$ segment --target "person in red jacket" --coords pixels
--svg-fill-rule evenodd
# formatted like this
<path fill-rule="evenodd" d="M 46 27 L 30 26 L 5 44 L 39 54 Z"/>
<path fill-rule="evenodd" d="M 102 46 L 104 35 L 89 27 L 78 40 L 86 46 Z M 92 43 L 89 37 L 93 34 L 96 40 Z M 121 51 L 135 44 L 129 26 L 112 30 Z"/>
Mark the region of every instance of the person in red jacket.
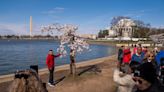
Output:
<path fill-rule="evenodd" d="M 125 47 L 123 51 L 123 62 L 120 70 L 125 73 L 129 72 L 128 71 L 128 69 L 131 59 L 131 52 L 129 47 Z"/>
<path fill-rule="evenodd" d="M 55 58 L 60 56 L 61 54 L 54 55 L 53 52 L 53 50 L 49 50 L 46 60 L 46 62 L 49 72 L 49 83 L 47 83 L 51 86 L 55 85 L 54 84 L 53 75 L 55 64 Z"/>
<path fill-rule="evenodd" d="M 125 47 L 125 49 L 123 51 L 123 63 L 125 63 L 129 64 L 131 60 L 131 52 L 129 47 Z"/>

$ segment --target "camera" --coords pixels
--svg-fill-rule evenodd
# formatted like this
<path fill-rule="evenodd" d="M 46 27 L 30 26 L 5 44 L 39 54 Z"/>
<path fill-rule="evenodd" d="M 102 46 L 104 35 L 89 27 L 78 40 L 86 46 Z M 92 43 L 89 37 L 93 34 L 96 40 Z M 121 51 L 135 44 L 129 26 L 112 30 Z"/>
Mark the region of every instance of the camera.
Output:
<path fill-rule="evenodd" d="M 137 77 L 141 76 L 140 75 L 140 71 L 136 70 L 134 72 L 134 76 Z"/>

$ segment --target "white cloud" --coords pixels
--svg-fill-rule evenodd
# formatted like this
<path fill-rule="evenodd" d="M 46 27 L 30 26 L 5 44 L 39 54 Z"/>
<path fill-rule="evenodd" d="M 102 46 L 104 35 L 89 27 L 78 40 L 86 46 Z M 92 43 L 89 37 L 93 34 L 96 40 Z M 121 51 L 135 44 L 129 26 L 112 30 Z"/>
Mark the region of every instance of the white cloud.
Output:
<path fill-rule="evenodd" d="M 53 9 L 57 10 L 65 10 L 65 8 L 61 7 L 57 7 Z"/>
<path fill-rule="evenodd" d="M 41 12 L 41 13 L 50 17 L 54 19 L 59 19 L 60 18 L 60 14 L 64 13 L 65 9 L 66 8 L 60 7 L 57 7 L 53 8 L 53 9 Z"/>
<path fill-rule="evenodd" d="M 64 12 L 65 8 L 60 7 L 56 7 L 52 9 L 47 11 L 42 12 L 43 14 L 52 15 L 62 13 Z"/>
<path fill-rule="evenodd" d="M 102 14 L 104 15 L 97 16 L 90 18 L 90 20 L 85 21 L 85 22 L 80 24 L 79 26 L 79 30 L 78 31 L 82 34 L 88 34 L 86 33 L 93 34 L 98 34 L 98 33 L 101 29 L 105 29 L 109 27 L 112 17 L 111 19 L 110 14 Z"/>
<path fill-rule="evenodd" d="M 126 16 L 134 18 L 139 18 L 143 16 L 149 12 L 151 10 L 138 10 L 140 11 L 136 11 L 128 12 L 130 13 L 123 15 Z"/>

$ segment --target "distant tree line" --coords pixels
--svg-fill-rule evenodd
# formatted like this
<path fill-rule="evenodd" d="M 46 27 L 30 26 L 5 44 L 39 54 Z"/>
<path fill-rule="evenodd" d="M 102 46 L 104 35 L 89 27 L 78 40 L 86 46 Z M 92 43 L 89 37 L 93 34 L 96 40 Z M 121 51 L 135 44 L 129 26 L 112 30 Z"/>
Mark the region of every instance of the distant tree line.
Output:
<path fill-rule="evenodd" d="M 0 35 L 0 39 L 28 39 L 28 38 L 41 39 L 47 38 L 54 39 L 58 39 L 58 36 L 44 35 L 35 35 L 30 37 L 30 35 L 19 35 L 21 36 L 15 35 Z"/>
<path fill-rule="evenodd" d="M 137 20 L 141 22 L 139 23 L 143 23 L 141 25 L 137 25 L 134 31 L 133 36 L 133 37 L 138 38 L 149 38 L 150 35 L 152 35 L 164 33 L 164 28 L 152 28 L 150 24 L 149 23 L 145 24 L 143 21 Z"/>
<path fill-rule="evenodd" d="M 149 35 L 150 34 L 151 35 L 164 33 L 164 28 L 151 28 L 150 31 Z"/>

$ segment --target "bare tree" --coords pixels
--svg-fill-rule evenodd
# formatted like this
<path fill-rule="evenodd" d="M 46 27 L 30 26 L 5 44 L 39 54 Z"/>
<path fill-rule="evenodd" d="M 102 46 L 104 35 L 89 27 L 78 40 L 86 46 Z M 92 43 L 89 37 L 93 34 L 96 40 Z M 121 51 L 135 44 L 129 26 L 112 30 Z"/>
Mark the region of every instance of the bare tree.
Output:
<path fill-rule="evenodd" d="M 151 26 L 148 22 L 147 24 L 140 20 L 134 20 L 134 21 L 136 25 L 137 30 L 133 31 L 135 32 L 133 33 L 137 35 L 133 35 L 138 38 L 145 37 L 149 37 L 149 36 L 151 32 L 150 28 L 151 30 Z"/>
<path fill-rule="evenodd" d="M 153 42 L 158 43 L 162 43 L 163 47 L 164 45 L 164 33 L 159 34 L 151 35 L 149 37 L 151 38 Z"/>

